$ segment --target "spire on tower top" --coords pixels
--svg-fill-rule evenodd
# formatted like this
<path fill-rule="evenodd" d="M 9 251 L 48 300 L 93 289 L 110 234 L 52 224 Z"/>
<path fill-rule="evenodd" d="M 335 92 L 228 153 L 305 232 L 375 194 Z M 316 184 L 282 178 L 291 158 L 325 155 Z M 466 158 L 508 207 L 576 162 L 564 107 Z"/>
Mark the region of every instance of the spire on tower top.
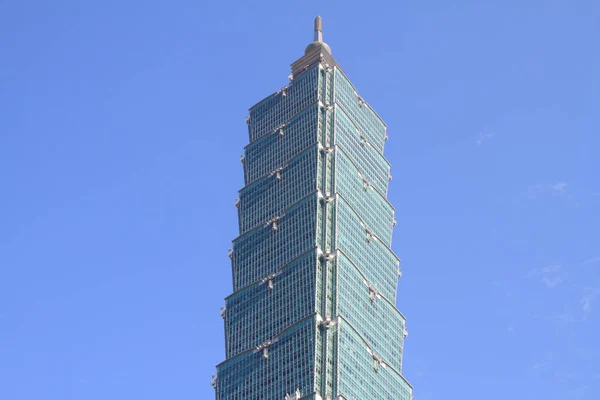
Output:
<path fill-rule="evenodd" d="M 319 15 L 315 18 L 314 25 L 314 41 L 322 42 L 322 19 Z"/>
<path fill-rule="evenodd" d="M 331 54 L 331 49 L 327 44 L 322 41 L 322 19 L 320 16 L 316 16 L 314 23 L 314 41 L 308 45 L 305 51 L 305 55 L 317 49 L 324 49 Z"/>
<path fill-rule="evenodd" d="M 292 73 L 289 80 L 293 80 L 309 69 L 317 64 L 320 64 L 327 69 L 336 67 L 341 70 L 341 69 L 333 57 L 329 45 L 323 42 L 322 33 L 322 20 L 320 16 L 316 16 L 314 20 L 314 40 L 305 48 L 304 55 L 293 63 L 292 64 Z"/>

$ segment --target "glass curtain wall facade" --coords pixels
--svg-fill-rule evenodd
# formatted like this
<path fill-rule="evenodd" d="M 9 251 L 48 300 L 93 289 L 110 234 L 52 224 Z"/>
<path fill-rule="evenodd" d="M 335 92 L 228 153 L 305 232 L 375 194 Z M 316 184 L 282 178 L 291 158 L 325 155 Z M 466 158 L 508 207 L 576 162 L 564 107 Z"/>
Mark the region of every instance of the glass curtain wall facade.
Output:
<path fill-rule="evenodd" d="M 315 19 L 315 41 L 308 46 L 303 57 L 293 63 L 289 84 L 252 107 L 248 116 L 249 140 L 242 157 L 245 183 L 236 202 L 239 215 L 239 234 L 229 252 L 232 263 L 233 290 L 221 312 L 225 326 L 226 360 L 218 365 L 213 380 L 217 400 L 289 400 L 293 399 L 412 400 L 412 387 L 402 375 L 403 344 L 407 335 L 405 318 L 395 306 L 400 260 L 391 250 L 392 231 L 395 224 L 394 209 L 386 198 L 391 166 L 383 155 L 387 126 L 358 93 L 334 59 L 321 37 L 321 19 Z"/>

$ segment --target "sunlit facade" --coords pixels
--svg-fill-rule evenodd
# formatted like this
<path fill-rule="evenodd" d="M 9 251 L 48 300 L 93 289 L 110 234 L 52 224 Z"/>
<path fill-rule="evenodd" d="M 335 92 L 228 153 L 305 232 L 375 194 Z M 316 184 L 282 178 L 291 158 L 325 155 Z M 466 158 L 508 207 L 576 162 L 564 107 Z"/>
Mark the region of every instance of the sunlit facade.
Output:
<path fill-rule="evenodd" d="M 309 44 L 303 57 L 293 63 L 290 84 L 251 107 L 248 119 L 249 141 L 242 158 L 245 182 L 236 202 L 239 214 L 239 233 L 229 253 L 232 263 L 233 291 L 222 310 L 225 326 L 226 360 L 219 364 L 213 380 L 217 400 L 287 400 L 294 399 L 411 400 L 412 388 L 402 374 L 403 343 L 407 335 L 405 318 L 396 307 L 397 282 L 400 275 L 400 261 L 391 249 L 392 231 L 395 224 L 394 208 L 386 199 L 391 166 L 383 155 L 387 126 L 358 93 L 332 56 L 329 46 L 322 42 L 321 19 L 315 19 L 315 41 Z"/>

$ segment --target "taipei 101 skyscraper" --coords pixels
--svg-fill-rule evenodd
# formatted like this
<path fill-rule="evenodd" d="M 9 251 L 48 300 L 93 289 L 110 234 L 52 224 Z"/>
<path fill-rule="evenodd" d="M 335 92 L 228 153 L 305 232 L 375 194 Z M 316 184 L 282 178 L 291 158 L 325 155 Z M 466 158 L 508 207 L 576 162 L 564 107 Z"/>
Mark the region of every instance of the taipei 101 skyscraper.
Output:
<path fill-rule="evenodd" d="M 385 123 L 360 95 L 333 57 L 330 47 L 322 41 L 322 21 L 318 16 L 315 21 L 315 39 L 306 48 L 304 55 L 291 65 L 290 83 L 250 108 L 248 118 L 249 142 L 242 157 L 245 183 L 236 202 L 239 215 L 239 233 L 229 252 L 232 264 L 233 289 L 221 311 L 225 327 L 226 359 L 219 365 L 213 379 L 217 400 L 286 400 L 297 399 L 324 400 L 412 400 L 412 387 L 402 375 L 403 345 L 407 335 L 405 318 L 396 307 L 397 282 L 401 275 L 400 260 L 391 249 L 392 230 L 395 224 L 394 208 L 386 199 L 391 167 L 383 153 L 387 136 Z"/>

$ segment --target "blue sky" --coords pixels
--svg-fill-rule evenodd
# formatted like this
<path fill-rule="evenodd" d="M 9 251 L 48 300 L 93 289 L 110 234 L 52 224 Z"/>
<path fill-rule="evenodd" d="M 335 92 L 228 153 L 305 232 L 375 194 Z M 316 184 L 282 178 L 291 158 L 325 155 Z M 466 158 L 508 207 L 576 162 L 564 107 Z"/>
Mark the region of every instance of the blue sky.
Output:
<path fill-rule="evenodd" d="M 409 320 L 403 373 L 413 383 L 417 400 L 576 399 L 600 398 L 600 89 L 600 4 L 596 1 L 455 1 L 409 2 L 385 1 L 238 2 L 158 1 L 47 2 L 20 0 L 0 3 L 0 208 L 2 212 L 0 236 L 0 398 L 13 400 L 66 399 L 213 399 L 210 377 L 224 357 L 223 326 L 218 311 L 232 287 L 227 249 L 238 230 L 234 200 L 243 178 L 239 157 L 248 139 L 244 120 L 249 106 L 286 84 L 290 63 L 299 58 L 312 36 L 312 20 L 317 13 L 324 17 L 324 38 L 361 94 L 389 124 L 386 152 L 394 173 L 389 195 L 398 212 L 393 247 L 404 263 L 397 304 Z"/>

